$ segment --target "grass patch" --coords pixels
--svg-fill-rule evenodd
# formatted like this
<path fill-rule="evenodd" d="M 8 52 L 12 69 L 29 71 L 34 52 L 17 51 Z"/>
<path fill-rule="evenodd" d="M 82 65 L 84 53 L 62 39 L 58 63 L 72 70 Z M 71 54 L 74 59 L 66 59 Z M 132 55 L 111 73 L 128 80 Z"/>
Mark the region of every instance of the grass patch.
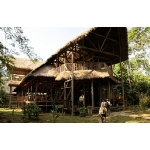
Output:
<path fill-rule="evenodd" d="M 0 108 L 0 123 L 7 123 L 11 122 L 12 123 L 24 123 L 23 117 L 23 113 L 21 109 L 16 109 Z M 55 123 L 99 123 L 99 119 L 100 119 L 98 116 L 96 117 L 93 116 L 93 117 L 86 116 L 86 117 L 75 116 L 65 115 L 64 116 L 60 113 L 58 118 L 55 121 Z M 118 114 L 120 115 L 114 116 L 113 114 L 109 114 L 111 115 L 107 117 L 106 120 L 107 123 L 126 123 L 124 122 L 133 123 L 150 123 L 150 119 L 141 117 L 121 116 L 123 115 Z M 52 114 L 53 113 L 43 113 L 39 115 L 39 120 L 33 120 L 27 122 L 31 123 L 53 123 Z M 126 110 L 126 111 L 128 115 L 133 114 L 143 114 L 143 111 L 138 110 L 138 108 L 133 108 L 130 110 Z M 144 114 L 150 114 L 150 113 L 149 109 L 148 111 L 144 111 Z"/>
<path fill-rule="evenodd" d="M 23 114 L 23 113 L 21 109 L 14 109 L 14 110 L 12 109 L 0 108 L 0 122 L 3 123 L 10 123 L 8 122 L 17 123 L 24 123 L 23 118 L 22 120 Z M 59 114 L 59 116 L 56 120 L 55 122 L 58 123 L 98 123 L 98 119 L 97 118 L 87 117 L 73 116 L 67 115 L 63 116 L 62 114 Z M 43 113 L 45 114 L 40 114 L 39 119 L 40 120 L 32 120 L 27 123 L 53 123 L 52 114 L 50 113 Z"/>
<path fill-rule="evenodd" d="M 133 118 L 128 116 L 123 116 L 117 115 L 119 116 L 111 116 L 107 118 L 107 122 L 112 123 L 125 123 L 125 122 L 133 120 Z"/>

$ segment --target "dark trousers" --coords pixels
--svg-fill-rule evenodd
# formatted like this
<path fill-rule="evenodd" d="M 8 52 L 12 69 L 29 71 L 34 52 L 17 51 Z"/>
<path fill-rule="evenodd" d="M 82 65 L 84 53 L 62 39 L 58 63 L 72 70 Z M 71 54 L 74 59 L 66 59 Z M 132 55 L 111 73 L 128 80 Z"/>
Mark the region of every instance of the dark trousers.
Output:
<path fill-rule="evenodd" d="M 79 107 L 83 107 L 83 102 L 81 101 L 79 101 Z"/>

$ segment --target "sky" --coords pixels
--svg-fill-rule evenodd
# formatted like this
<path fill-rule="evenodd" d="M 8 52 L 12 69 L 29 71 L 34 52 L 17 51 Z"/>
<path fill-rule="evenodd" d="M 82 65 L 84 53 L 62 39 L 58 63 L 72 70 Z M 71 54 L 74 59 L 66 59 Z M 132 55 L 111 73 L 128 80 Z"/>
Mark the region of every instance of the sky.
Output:
<path fill-rule="evenodd" d="M 24 27 L 22 28 L 24 33 L 24 34 L 29 40 L 29 45 L 33 47 L 34 48 L 34 52 L 39 56 L 45 61 L 60 48 L 73 39 L 81 33 L 87 30 L 90 27 Z M 26 57 L 28 56 L 24 56 L 26 55 L 21 54 L 20 57 Z"/>

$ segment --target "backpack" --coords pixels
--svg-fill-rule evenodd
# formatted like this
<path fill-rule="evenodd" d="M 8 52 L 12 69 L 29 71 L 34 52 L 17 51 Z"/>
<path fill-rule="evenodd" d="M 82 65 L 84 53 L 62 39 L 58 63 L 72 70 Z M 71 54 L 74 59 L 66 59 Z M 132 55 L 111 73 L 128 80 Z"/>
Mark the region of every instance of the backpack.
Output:
<path fill-rule="evenodd" d="M 107 109 L 109 106 L 108 102 L 105 102 L 104 105 Z"/>

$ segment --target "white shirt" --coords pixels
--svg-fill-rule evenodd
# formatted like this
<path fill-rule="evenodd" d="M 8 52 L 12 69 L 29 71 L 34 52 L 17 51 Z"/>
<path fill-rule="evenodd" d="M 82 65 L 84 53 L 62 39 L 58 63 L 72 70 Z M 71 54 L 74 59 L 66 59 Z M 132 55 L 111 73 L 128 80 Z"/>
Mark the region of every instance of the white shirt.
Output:
<path fill-rule="evenodd" d="M 79 101 L 84 101 L 84 96 L 82 94 L 79 98 Z"/>

